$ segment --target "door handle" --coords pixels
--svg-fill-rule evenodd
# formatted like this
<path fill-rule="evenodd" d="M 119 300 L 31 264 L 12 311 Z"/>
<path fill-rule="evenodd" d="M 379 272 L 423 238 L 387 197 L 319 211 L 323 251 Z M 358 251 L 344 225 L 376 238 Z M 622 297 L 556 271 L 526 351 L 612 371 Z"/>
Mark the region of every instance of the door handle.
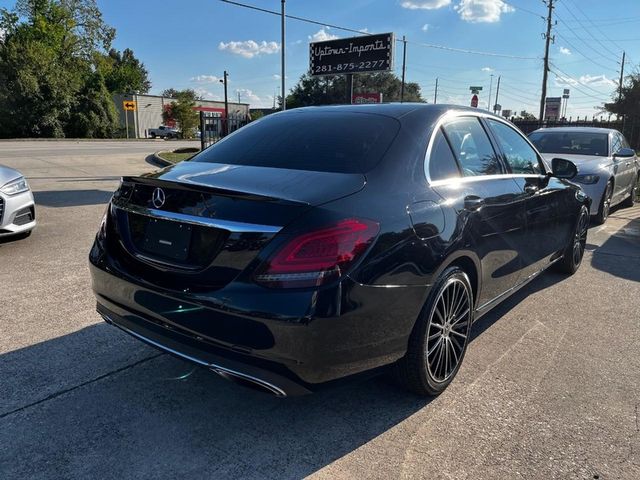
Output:
<path fill-rule="evenodd" d="M 630 166 L 631 164 L 631 162 L 626 162 L 625 164 L 626 166 Z"/>
<path fill-rule="evenodd" d="M 475 211 L 481 208 L 485 204 L 485 200 L 477 196 L 471 195 L 464 198 L 464 208 L 469 211 Z"/>

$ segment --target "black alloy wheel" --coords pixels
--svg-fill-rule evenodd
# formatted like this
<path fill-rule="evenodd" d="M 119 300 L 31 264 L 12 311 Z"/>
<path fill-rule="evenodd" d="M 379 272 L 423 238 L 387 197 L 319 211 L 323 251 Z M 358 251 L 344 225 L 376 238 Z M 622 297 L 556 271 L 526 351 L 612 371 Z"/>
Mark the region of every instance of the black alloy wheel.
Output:
<path fill-rule="evenodd" d="M 569 244 L 566 248 L 562 259 L 556 264 L 558 270 L 564 273 L 573 274 L 579 267 L 583 258 L 586 245 L 589 222 L 589 214 L 586 206 L 583 205 L 581 208 L 575 230 Z"/>
<path fill-rule="evenodd" d="M 396 375 L 402 384 L 410 390 L 421 395 L 436 395 L 442 392 L 454 378 L 459 369 L 466 351 L 473 317 L 473 295 L 468 277 L 464 271 L 457 267 L 449 267 L 442 275 L 434 287 L 431 295 L 417 323 L 411 336 L 407 353 L 396 365 Z"/>
<path fill-rule="evenodd" d="M 613 192 L 613 185 L 611 181 L 609 181 L 604 192 L 598 212 L 595 218 L 595 222 L 600 225 L 605 223 L 608 217 L 610 212 L 612 196 Z"/>

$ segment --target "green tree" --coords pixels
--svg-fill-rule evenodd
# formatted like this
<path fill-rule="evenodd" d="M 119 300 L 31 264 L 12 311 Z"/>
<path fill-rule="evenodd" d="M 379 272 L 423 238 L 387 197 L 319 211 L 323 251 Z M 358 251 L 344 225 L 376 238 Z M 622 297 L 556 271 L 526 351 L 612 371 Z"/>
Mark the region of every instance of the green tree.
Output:
<path fill-rule="evenodd" d="M 109 136 L 115 127 L 115 113 L 105 81 L 103 66 L 116 31 L 104 22 L 95 0 L 18 0 L 13 10 L 0 9 L 0 28 L 4 33 L 4 38 L 0 43 L 0 116 L 3 126 L 0 132 L 2 136 L 17 137 Z M 131 53 L 123 53 L 120 58 L 121 68 L 109 70 L 119 71 L 142 66 Z M 123 74 L 124 79 L 132 76 Z"/>
<path fill-rule="evenodd" d="M 179 91 L 173 88 L 170 88 L 166 89 L 161 92 L 161 96 L 169 98 L 177 98 Z"/>
<path fill-rule="evenodd" d="M 198 114 L 194 109 L 198 96 L 194 90 L 189 89 L 178 91 L 174 94 L 174 101 L 172 101 L 168 109 L 163 112 L 163 122 L 168 123 L 175 121 L 181 132 L 182 138 L 192 138 L 194 130 L 198 126 L 199 118 Z"/>
<path fill-rule="evenodd" d="M 287 108 L 318 105 L 343 104 L 349 102 L 346 76 L 336 76 L 314 77 L 305 73 L 293 88 L 287 98 Z M 401 80 L 392 73 L 385 72 L 381 73 L 354 75 L 353 80 L 353 92 L 378 92 L 383 94 L 383 102 L 395 102 L 400 101 L 401 85 Z M 405 85 L 404 102 L 423 102 L 419 85 L 408 81 Z"/>
<path fill-rule="evenodd" d="M 76 99 L 75 103 L 72 108 L 71 117 L 67 131 L 68 136 L 83 138 L 111 138 L 118 128 L 117 114 L 113 100 L 110 93 L 107 89 L 103 77 L 98 71 L 90 75 Z"/>
<path fill-rule="evenodd" d="M 133 51 L 127 48 L 122 53 L 114 49 L 110 49 L 107 55 L 100 54 L 96 60 L 98 67 L 104 77 L 105 84 L 109 92 L 114 93 L 128 93 L 135 92 L 143 94 L 147 93 L 151 87 L 151 83 L 148 77 L 148 72 L 142 63 L 135 56 Z"/>
<path fill-rule="evenodd" d="M 524 110 L 523 109 L 518 116 L 516 116 L 514 120 L 533 121 L 537 120 L 536 116 Z"/>
<path fill-rule="evenodd" d="M 604 111 L 619 115 L 638 115 L 640 112 L 640 71 L 626 77 L 623 83 L 621 95 L 618 89 L 612 96 L 614 101 L 604 104 Z"/>
<path fill-rule="evenodd" d="M 264 117 L 264 112 L 258 109 L 256 109 L 250 112 L 251 119 L 252 121 L 257 120 Z"/>

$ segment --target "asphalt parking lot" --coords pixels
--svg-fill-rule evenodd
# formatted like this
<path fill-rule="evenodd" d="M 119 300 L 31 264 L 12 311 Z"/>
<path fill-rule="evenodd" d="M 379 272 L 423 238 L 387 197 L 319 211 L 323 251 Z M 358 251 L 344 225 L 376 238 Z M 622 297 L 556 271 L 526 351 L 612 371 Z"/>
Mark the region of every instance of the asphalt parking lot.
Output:
<path fill-rule="evenodd" d="M 167 146 L 160 142 L 0 142 L 0 163 L 18 168 L 27 176 L 36 196 L 39 226 L 27 240 L 0 243 L 0 478 L 275 478 L 501 478 L 640 479 L 640 207 L 615 210 L 605 226 L 591 228 L 584 263 L 572 278 L 546 273 L 474 325 L 474 337 L 458 377 L 446 392 L 432 401 L 407 394 L 382 377 L 355 382 L 311 396 L 281 399 L 244 389 L 144 345 L 103 322 L 96 313 L 88 275 L 87 255 L 107 201 L 122 175 L 138 174 L 156 168 L 144 160 L 148 154 Z"/>

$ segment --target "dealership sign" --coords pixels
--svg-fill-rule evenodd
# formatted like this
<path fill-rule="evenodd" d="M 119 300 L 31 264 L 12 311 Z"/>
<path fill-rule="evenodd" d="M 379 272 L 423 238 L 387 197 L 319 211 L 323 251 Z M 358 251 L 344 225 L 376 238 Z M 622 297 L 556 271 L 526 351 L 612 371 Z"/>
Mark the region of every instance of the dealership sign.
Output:
<path fill-rule="evenodd" d="M 363 104 L 382 103 L 383 95 L 382 93 L 354 93 L 352 97 L 352 104 Z"/>
<path fill-rule="evenodd" d="M 387 33 L 310 43 L 310 72 L 311 76 L 333 75 L 389 71 L 393 69 L 394 33 Z"/>
<path fill-rule="evenodd" d="M 544 116 L 545 120 L 556 120 L 559 118 L 560 110 L 562 99 L 561 97 L 547 97 L 545 101 L 545 114 Z"/>

